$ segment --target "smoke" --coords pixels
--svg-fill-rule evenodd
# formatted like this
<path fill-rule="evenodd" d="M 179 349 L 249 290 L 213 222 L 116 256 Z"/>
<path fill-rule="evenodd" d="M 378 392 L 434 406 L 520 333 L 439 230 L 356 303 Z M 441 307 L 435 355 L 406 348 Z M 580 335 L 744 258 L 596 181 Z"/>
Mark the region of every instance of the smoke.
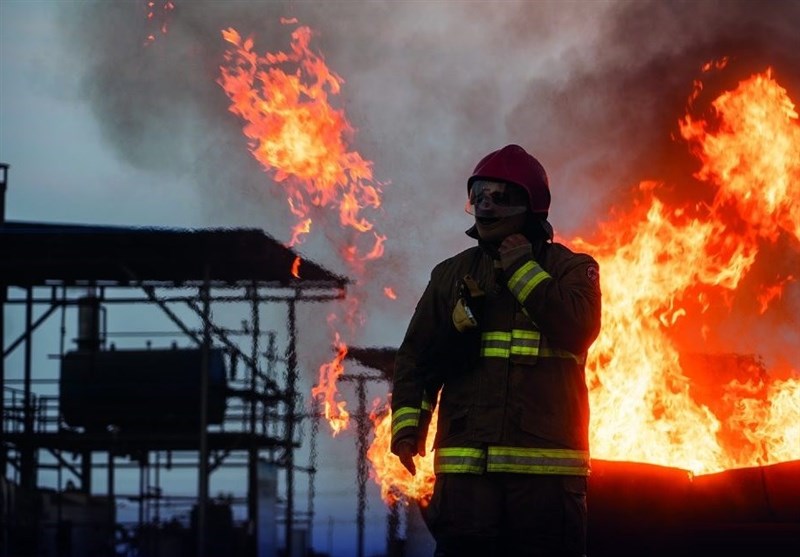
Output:
<path fill-rule="evenodd" d="M 364 332 L 367 342 L 397 345 L 403 330 L 395 316 L 409 315 L 434 263 L 471 243 L 463 234 L 471 220 L 462 211 L 466 178 L 477 159 L 506 143 L 519 143 L 535 154 L 549 171 L 553 188 L 552 222 L 562 238 L 589 231 L 614 207 L 627 205 L 632 185 L 645 178 L 686 184 L 697 164 L 682 143 L 671 138 L 702 63 L 727 55 L 730 68 L 708 80 L 700 103 L 741 78 L 770 66 L 795 100 L 800 100 L 800 77 L 794 72 L 800 60 L 800 4 L 783 2 L 715 1 L 530 2 L 522 0 L 499 3 L 455 2 L 196 2 L 177 0 L 173 12 L 162 15 L 168 26 L 165 35 L 146 16 L 145 3 L 73 2 L 63 8 L 63 50 L 81 76 L 80 97 L 91 105 L 103 135 L 124 162 L 165 176 L 192 176 L 214 224 L 258 226 L 286 242 L 292 222 L 280 189 L 249 154 L 238 120 L 227 111 L 227 98 L 215 82 L 225 45 L 219 30 L 234 26 L 243 36 L 253 35 L 258 52 L 286 50 L 291 28 L 280 23 L 281 17 L 294 17 L 315 31 L 312 46 L 345 81 L 339 101 L 356 130 L 352 148 L 374 162 L 375 178 L 384 184 L 384 209 L 374 218 L 381 233 L 388 235 L 386 256 L 374 269 L 376 290 L 369 295 L 376 316 L 390 324 Z M 325 234 L 316 234 L 301 249 L 307 256 L 338 272 L 346 272 Z M 377 293 L 386 285 L 393 285 L 401 298 L 392 303 Z M 156 40 L 143 46 L 150 32 Z"/>

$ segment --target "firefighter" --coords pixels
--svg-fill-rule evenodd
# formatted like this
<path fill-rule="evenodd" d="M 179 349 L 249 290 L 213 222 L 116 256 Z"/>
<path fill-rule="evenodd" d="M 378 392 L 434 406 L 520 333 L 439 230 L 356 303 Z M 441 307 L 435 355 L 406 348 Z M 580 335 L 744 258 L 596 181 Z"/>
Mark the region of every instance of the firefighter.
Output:
<path fill-rule="evenodd" d="M 412 475 L 416 472 L 412 456 L 426 454 L 425 440 L 432 411 L 440 394 L 437 434 L 433 443 L 436 483 L 424 517 L 436 541 L 436 556 L 490 555 L 580 556 L 585 554 L 586 522 L 586 481 L 590 468 L 588 437 L 589 409 L 584 369 L 588 349 L 599 333 L 601 309 L 598 263 L 588 255 L 575 253 L 553 240 L 553 228 L 547 220 L 551 199 L 548 177 L 540 162 L 518 145 L 508 145 L 487 155 L 477 165 L 467 183 L 467 208 L 476 221 L 467 232 L 478 244 L 438 264 L 415 310 L 396 358 L 392 394 L 392 450 Z"/>

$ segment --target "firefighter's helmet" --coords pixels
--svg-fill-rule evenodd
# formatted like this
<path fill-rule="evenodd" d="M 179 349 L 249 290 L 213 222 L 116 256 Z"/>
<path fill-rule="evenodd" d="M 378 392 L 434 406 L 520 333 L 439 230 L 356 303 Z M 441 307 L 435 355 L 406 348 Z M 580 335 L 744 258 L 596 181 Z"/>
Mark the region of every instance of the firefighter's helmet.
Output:
<path fill-rule="evenodd" d="M 526 191 L 528 198 L 528 208 L 532 214 L 546 218 L 549 210 L 551 198 L 548 177 L 544 168 L 538 160 L 518 145 L 510 144 L 485 156 L 476 166 L 468 182 L 468 197 L 473 183 L 478 180 L 491 180 L 505 182 L 518 185 Z"/>

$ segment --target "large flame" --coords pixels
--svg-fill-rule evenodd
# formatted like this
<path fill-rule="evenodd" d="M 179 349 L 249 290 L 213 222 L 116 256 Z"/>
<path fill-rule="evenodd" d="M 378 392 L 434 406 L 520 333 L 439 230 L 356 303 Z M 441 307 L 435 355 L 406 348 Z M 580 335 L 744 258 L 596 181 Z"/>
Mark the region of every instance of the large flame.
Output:
<path fill-rule="evenodd" d="M 329 102 L 329 95 L 338 95 L 343 80 L 328 68 L 322 57 L 309 48 L 312 33 L 309 27 L 301 26 L 292 31 L 291 51 L 260 55 L 254 51 L 253 38 L 243 39 L 235 29 L 230 28 L 222 32 L 224 38 L 231 46 L 226 54 L 219 81 L 231 101 L 229 110 L 245 121 L 244 134 L 249 138 L 252 155 L 271 173 L 274 180 L 284 185 L 290 210 L 297 218 L 289 246 L 299 243 L 312 227 L 311 207 L 330 207 L 337 210 L 340 224 L 358 233 L 371 232 L 375 225 L 361 213 L 366 208 L 376 209 L 381 206 L 380 188 L 373 182 L 372 163 L 349 148 L 347 139 L 354 133 L 343 111 L 335 109 Z M 341 249 L 350 256 L 348 260 L 364 260 L 382 241 L 380 235 L 372 234 L 370 250 L 360 250 L 356 244 L 348 244 Z M 288 66 L 296 71 L 286 71 Z"/>
<path fill-rule="evenodd" d="M 326 230 L 328 238 L 337 243 L 336 234 L 329 234 L 333 227 L 350 231 L 336 247 L 338 254 L 356 275 L 356 287 L 361 285 L 365 262 L 382 257 L 386 236 L 376 232 L 373 222 L 364 215 L 364 210 L 377 210 L 381 205 L 381 188 L 373 179 L 372 163 L 350 148 L 348 141 L 354 132 L 344 113 L 331 105 L 329 97 L 339 94 L 343 80 L 327 66 L 322 56 L 310 48 L 312 33 L 309 27 L 297 26 L 291 34 L 291 49 L 285 52 L 257 54 L 253 38 L 244 38 L 232 27 L 221 32 L 229 46 L 218 81 L 231 101 L 229 110 L 244 121 L 243 132 L 248 139 L 251 152 L 275 181 L 284 187 L 289 210 L 296 218 L 288 247 L 302 242 L 318 219 L 326 226 L 332 208 L 338 222 Z M 320 401 L 334 434 L 347 428 L 349 417 L 345 402 L 338 400 L 337 380 L 344 373 L 343 360 L 348 347 L 335 330 L 334 347 L 336 354 L 331 361 L 320 366 L 318 383 L 312 390 L 312 395 Z M 351 304 L 347 308 L 346 323 L 353 327 L 360 323 L 358 307 Z M 291 270 L 299 278 L 300 262 L 296 259 Z M 295 25 L 297 20 L 283 20 L 284 24 Z M 328 324 L 336 322 L 335 315 L 330 315 Z M 357 301 L 359 296 L 351 296 L 349 300 Z"/>
<path fill-rule="evenodd" d="M 736 356 L 736 338 L 728 344 L 728 354 L 706 355 L 682 354 L 678 326 L 688 323 L 699 335 L 709 335 L 714 322 L 710 317 L 728 309 L 733 295 L 748 296 L 758 301 L 757 313 L 780 300 L 783 288 L 797 279 L 792 275 L 778 277 L 748 293 L 739 291 L 761 254 L 783 236 L 800 252 L 800 127 L 793 102 L 768 70 L 744 81 L 714 101 L 712 118 L 698 118 L 688 114 L 679 121 L 680 133 L 702 165 L 695 177 L 712 193 L 714 201 L 673 206 L 665 200 L 663 184 L 644 182 L 638 186 L 634 207 L 601 226 L 594 238 L 567 241 L 573 248 L 593 254 L 600 264 L 603 296 L 603 328 L 587 362 L 587 380 L 590 390 L 592 455 L 596 458 L 659 464 L 684 469 L 696 474 L 800 459 L 800 369 L 781 376 L 770 374 L 756 357 Z M 385 458 L 389 434 L 385 420 L 378 423 L 371 457 L 384 500 L 396 500 L 395 489 L 424 503 L 430 494 L 416 486 L 432 484 L 430 466 L 424 465 L 415 480 L 391 458 Z M 690 101 L 697 100 L 698 83 Z"/>

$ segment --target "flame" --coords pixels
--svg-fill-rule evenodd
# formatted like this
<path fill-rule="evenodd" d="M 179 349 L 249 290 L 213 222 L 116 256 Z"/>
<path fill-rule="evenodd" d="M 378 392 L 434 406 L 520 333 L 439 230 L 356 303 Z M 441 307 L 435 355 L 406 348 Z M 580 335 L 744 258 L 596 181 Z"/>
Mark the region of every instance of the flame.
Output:
<path fill-rule="evenodd" d="M 349 424 L 349 412 L 345 409 L 346 401 L 336 401 L 337 391 L 336 387 L 338 379 L 344 372 L 343 361 L 348 351 L 347 345 L 342 341 L 338 332 L 336 331 L 334 345 L 337 354 L 331 361 L 322 365 L 319 370 L 319 383 L 312 388 L 312 396 L 322 401 L 324 415 L 331 427 L 334 436 L 347 428 Z"/>
<path fill-rule="evenodd" d="M 408 498 L 415 499 L 423 506 L 427 506 L 431 496 L 435 479 L 433 471 L 433 460 L 430 454 L 423 457 L 419 456 L 413 457 L 416 468 L 416 473 L 413 477 L 403 466 L 397 457 L 390 452 L 391 433 L 391 415 L 387 405 L 378 410 L 373 410 L 370 416 L 374 429 L 375 437 L 367 452 L 367 456 L 373 467 L 373 478 L 380 487 L 382 500 L 390 504 L 401 502 L 407 502 Z M 426 449 L 431 447 L 436 433 L 438 406 L 434 412 L 426 440 Z"/>
<path fill-rule="evenodd" d="M 299 270 L 301 262 L 301 259 L 298 255 L 294 260 L 291 269 L 291 273 L 294 277 L 299 279 L 300 277 Z"/>
<path fill-rule="evenodd" d="M 734 90 L 723 93 L 713 103 L 713 121 L 686 114 L 678 123 L 681 135 L 702 165 L 695 176 L 713 195 L 712 201 L 672 205 L 663 199 L 664 184 L 648 180 L 639 185 L 634 206 L 603 224 L 591 240 L 577 238 L 568 243 L 575 249 L 593 254 L 600 264 L 603 299 L 602 332 L 590 351 L 587 366 L 591 411 L 590 441 L 593 458 L 651 463 L 685 469 L 696 475 L 800 459 L 800 370 L 791 370 L 788 377 L 772 376 L 758 359 L 728 353 L 692 357 L 682 352 L 684 328 L 706 340 L 713 335 L 716 319 L 723 319 L 736 295 L 759 301 L 752 311 L 763 313 L 768 304 L 779 300 L 784 287 L 795 280 L 793 275 L 771 278 L 771 285 L 754 285 L 755 292 L 745 291 L 758 260 L 782 236 L 800 246 L 800 127 L 794 105 L 769 70 L 741 82 Z M 386 417 L 376 422 L 376 437 L 369 452 L 384 499 L 389 503 L 399 498 L 395 491 L 426 501 L 433 478 L 426 456 L 412 485 L 395 457 L 386 455 L 391 437 Z M 689 108 L 703 86 L 695 82 Z M 726 59 L 703 70 L 723 69 Z M 735 338 L 728 350 L 736 352 Z"/>
<path fill-rule="evenodd" d="M 393 288 L 388 286 L 384 288 L 384 293 L 386 297 L 392 300 L 396 300 L 397 296 Z"/>
<path fill-rule="evenodd" d="M 326 66 L 323 56 L 310 48 L 312 33 L 308 26 L 297 26 L 291 34 L 290 50 L 261 54 L 256 53 L 253 37 L 244 39 L 233 27 L 222 31 L 222 37 L 228 44 L 218 82 L 230 100 L 229 110 L 243 121 L 243 133 L 248 139 L 252 155 L 285 191 L 289 209 L 296 219 L 288 246 L 299 244 L 311 233 L 314 222 L 326 224 L 331 208 L 335 213 L 338 226 L 350 236 L 339 244 L 335 251 L 357 276 L 356 287 L 361 287 L 365 263 L 383 256 L 385 236 L 378 233 L 373 222 L 363 213 L 381 208 L 381 185 L 373 180 L 372 163 L 350 148 L 348 142 L 354 132 L 344 113 L 331 105 L 329 98 L 340 93 L 343 79 Z M 343 360 L 348 350 L 338 331 L 334 331 L 336 356 L 319 368 L 319 384 L 312 389 L 312 395 L 321 400 L 327 418 L 335 435 L 347 426 L 349 419 L 343 400 L 339 402 L 336 381 L 344 373 Z M 346 310 L 345 322 L 353 327 L 361 323 L 357 302 L 358 296 L 352 296 Z M 297 19 L 282 18 L 283 25 L 297 25 Z M 329 226 L 325 234 L 332 242 L 336 240 Z"/>
<path fill-rule="evenodd" d="M 729 407 L 694 396 L 692 375 L 697 372 L 681 355 L 674 329 L 685 320 L 708 335 L 710 314 L 717 308 L 726 307 L 754 265 L 764 245 L 775 242 L 781 233 L 800 238 L 800 215 L 793 201 L 800 193 L 800 129 L 792 102 L 768 71 L 741 82 L 735 90 L 721 94 L 714 102 L 716 122 L 687 115 L 678 122 L 682 136 L 703 165 L 695 176 L 716 191 L 712 203 L 670 208 L 658 197 L 660 185 L 648 182 L 640 188 L 641 199 L 632 211 L 602 226 L 598 238 L 591 242 L 576 240 L 573 244 L 595 255 L 602 269 L 603 329 L 586 363 L 592 410 L 591 441 L 593 456 L 613 460 L 633 460 L 683 468 L 698 474 L 745 466 L 763 465 L 800 457 L 800 441 L 795 424 L 799 421 L 798 379 L 776 380 L 751 376 L 745 380 L 733 379 L 726 387 Z M 779 297 L 784 281 L 771 289 L 770 300 Z"/>
<path fill-rule="evenodd" d="M 312 220 L 311 207 L 330 207 L 337 210 L 340 225 L 354 232 L 357 238 L 374 229 L 374 225 L 362 212 L 366 209 L 378 209 L 381 205 L 381 189 L 373 180 L 372 163 L 348 147 L 347 139 L 354 133 L 343 111 L 333 108 L 328 97 L 339 94 L 343 79 L 328 68 L 322 56 L 309 49 L 312 33 L 309 27 L 299 26 L 291 34 L 291 51 L 261 54 L 254 52 L 253 38 L 244 39 L 233 27 L 222 31 L 223 38 L 230 46 L 225 55 L 226 64 L 220 67 L 219 82 L 231 101 L 229 110 L 244 121 L 244 133 L 249 140 L 251 153 L 287 191 L 290 209 L 298 220 L 290 245 L 299 241 L 299 234 L 309 232 Z M 356 242 L 345 247 L 352 252 L 352 261 L 361 261 L 374 251 L 379 240 L 376 234 L 373 247 L 367 250 Z M 297 68 L 294 72 L 283 71 L 287 65 Z M 294 24 L 297 20 L 281 20 L 286 24 Z"/>

